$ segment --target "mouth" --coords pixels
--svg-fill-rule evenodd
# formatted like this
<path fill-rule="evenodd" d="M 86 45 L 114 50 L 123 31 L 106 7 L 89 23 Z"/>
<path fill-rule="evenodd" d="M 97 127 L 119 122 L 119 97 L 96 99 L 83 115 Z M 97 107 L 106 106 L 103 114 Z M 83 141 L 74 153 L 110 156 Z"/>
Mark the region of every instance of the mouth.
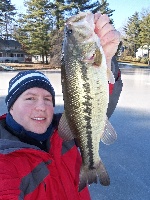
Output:
<path fill-rule="evenodd" d="M 31 118 L 36 121 L 42 121 L 47 119 L 43 117 L 33 117 L 35 118 Z"/>

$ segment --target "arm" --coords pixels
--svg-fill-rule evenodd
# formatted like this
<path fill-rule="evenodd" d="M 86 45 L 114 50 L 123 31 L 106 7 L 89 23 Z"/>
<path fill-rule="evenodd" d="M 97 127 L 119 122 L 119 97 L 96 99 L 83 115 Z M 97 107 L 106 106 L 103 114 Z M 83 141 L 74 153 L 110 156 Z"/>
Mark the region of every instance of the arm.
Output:
<path fill-rule="evenodd" d="M 110 90 L 109 91 L 110 95 L 109 96 L 109 102 L 107 112 L 107 117 L 110 118 L 114 111 L 117 105 L 122 89 L 123 85 L 121 78 L 121 72 L 119 68 L 118 63 L 115 57 L 113 57 L 111 63 L 111 68 L 115 78 L 115 81 L 114 85 L 110 84 L 109 85 Z"/>
<path fill-rule="evenodd" d="M 108 16 L 106 14 L 102 15 L 100 13 L 96 13 L 95 16 L 95 33 L 99 36 L 101 43 L 102 46 L 106 57 L 107 66 L 111 68 L 111 62 L 112 58 L 115 54 L 118 48 L 118 46 L 120 42 L 120 33 L 116 30 L 112 24 L 110 24 L 110 20 Z"/>
<path fill-rule="evenodd" d="M 109 23 L 110 21 L 109 17 L 106 14 L 102 15 L 100 13 L 96 13 L 95 16 L 95 33 L 99 36 L 106 58 L 107 66 L 110 68 L 114 75 L 115 81 L 115 85 L 109 84 L 109 90 L 110 88 L 109 94 L 110 92 L 109 98 L 109 102 L 107 112 L 108 119 L 110 117 L 114 111 L 117 105 L 121 91 L 122 91 L 122 86 L 123 86 L 121 78 L 121 73 L 116 59 L 114 56 L 114 55 L 116 52 L 117 51 L 120 40 L 120 33 L 117 31 L 115 29 L 113 25 Z"/>

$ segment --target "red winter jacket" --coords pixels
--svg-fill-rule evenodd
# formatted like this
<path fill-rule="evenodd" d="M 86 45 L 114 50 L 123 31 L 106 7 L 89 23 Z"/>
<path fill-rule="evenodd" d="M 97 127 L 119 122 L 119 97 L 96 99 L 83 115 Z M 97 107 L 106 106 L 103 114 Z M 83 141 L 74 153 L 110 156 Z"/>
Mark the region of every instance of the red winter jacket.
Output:
<path fill-rule="evenodd" d="M 23 200 L 21 199 L 28 200 L 90 200 L 89 192 L 87 187 L 80 192 L 78 192 L 79 174 L 81 163 L 81 158 L 78 150 L 73 140 L 68 142 L 64 142 L 59 136 L 56 129 L 50 139 L 50 149 L 48 153 L 44 151 L 33 145 L 31 145 L 21 142 L 18 138 L 14 136 L 5 129 L 5 119 L 0 121 L 0 200 Z"/>

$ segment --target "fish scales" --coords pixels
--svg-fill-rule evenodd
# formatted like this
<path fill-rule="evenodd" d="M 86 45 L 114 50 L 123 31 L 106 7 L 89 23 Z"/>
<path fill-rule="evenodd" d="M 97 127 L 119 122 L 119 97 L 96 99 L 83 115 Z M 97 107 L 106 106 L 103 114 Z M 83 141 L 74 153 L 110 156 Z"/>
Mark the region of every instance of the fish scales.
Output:
<path fill-rule="evenodd" d="M 101 136 L 104 131 L 106 120 L 106 115 L 108 104 L 109 94 L 107 72 L 106 60 L 98 38 L 96 34 L 94 34 L 94 28 L 95 27 L 91 28 L 91 21 L 93 14 L 90 15 L 90 23 L 87 22 L 89 18 L 86 13 L 80 13 L 78 17 L 71 17 L 66 24 L 64 41 L 63 44 L 63 53 L 61 73 L 63 97 L 64 99 L 64 118 L 67 122 L 70 132 L 68 130 L 68 134 L 72 133 L 77 140 L 81 153 L 83 163 L 80 174 L 80 181 L 79 190 L 81 190 L 87 183 L 90 184 L 94 182 L 97 183 L 97 176 L 99 177 L 99 181 L 104 185 L 109 185 L 109 177 L 107 173 L 99 155 L 99 144 Z M 63 118 L 62 116 L 62 123 L 64 126 Z"/>
<path fill-rule="evenodd" d="M 69 82 L 65 86 L 66 92 L 62 92 L 65 94 L 69 94 L 70 97 L 64 98 L 65 104 L 65 110 L 66 116 L 70 116 L 68 120 L 69 120 L 73 127 L 72 128 L 79 136 L 82 141 L 80 142 L 82 147 L 87 150 L 90 151 L 95 148 L 95 144 L 96 143 L 92 141 L 95 140 L 97 136 L 99 138 L 95 141 L 99 141 L 100 136 L 100 132 L 103 132 L 103 128 L 105 123 L 104 116 L 102 119 L 102 115 L 106 116 L 105 115 L 105 111 L 103 103 L 109 100 L 107 94 L 103 93 L 103 99 L 102 96 L 102 91 L 103 85 L 100 81 L 101 79 L 102 73 L 99 73 L 99 69 L 91 67 L 88 68 L 85 64 L 80 62 L 78 64 L 76 57 L 73 57 L 73 61 L 70 56 L 71 62 L 73 67 L 67 69 L 67 76 L 64 78 Z M 95 158 L 90 158 L 94 155 L 86 152 L 84 156 L 86 158 L 88 158 L 91 160 Z M 94 147 L 88 148 L 86 148 L 87 144 L 90 147 L 94 143 Z M 99 147 L 99 143 L 97 143 L 97 150 Z M 108 87 L 107 80 L 106 81 L 106 87 Z M 85 162 L 90 163 L 90 162 L 85 159 Z M 101 98 L 99 98 L 100 92 L 101 94 Z M 92 140 L 92 132 L 94 133 Z M 100 124 L 102 129 L 100 131 Z M 83 146 L 84 143 L 86 146 L 84 147 Z M 88 138 L 87 140 L 86 142 L 86 138 Z M 98 152 L 98 150 L 94 152 Z M 98 155 L 95 157 L 99 157 Z M 106 108 L 107 110 L 107 105 Z"/>

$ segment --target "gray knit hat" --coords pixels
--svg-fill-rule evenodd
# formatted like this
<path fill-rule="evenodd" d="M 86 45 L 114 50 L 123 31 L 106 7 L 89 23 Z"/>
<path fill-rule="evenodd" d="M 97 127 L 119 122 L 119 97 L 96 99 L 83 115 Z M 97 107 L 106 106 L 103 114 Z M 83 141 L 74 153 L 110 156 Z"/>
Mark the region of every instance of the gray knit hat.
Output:
<path fill-rule="evenodd" d="M 42 88 L 48 91 L 52 95 L 53 105 L 54 107 L 55 105 L 55 93 L 53 88 L 49 80 L 44 74 L 39 71 L 33 70 L 29 70 L 27 71 L 23 71 L 19 72 L 16 76 L 11 79 L 9 83 L 8 94 L 6 97 L 5 101 L 7 106 L 8 110 L 9 111 L 11 107 L 17 99 L 22 93 L 28 89 L 35 87 Z"/>

